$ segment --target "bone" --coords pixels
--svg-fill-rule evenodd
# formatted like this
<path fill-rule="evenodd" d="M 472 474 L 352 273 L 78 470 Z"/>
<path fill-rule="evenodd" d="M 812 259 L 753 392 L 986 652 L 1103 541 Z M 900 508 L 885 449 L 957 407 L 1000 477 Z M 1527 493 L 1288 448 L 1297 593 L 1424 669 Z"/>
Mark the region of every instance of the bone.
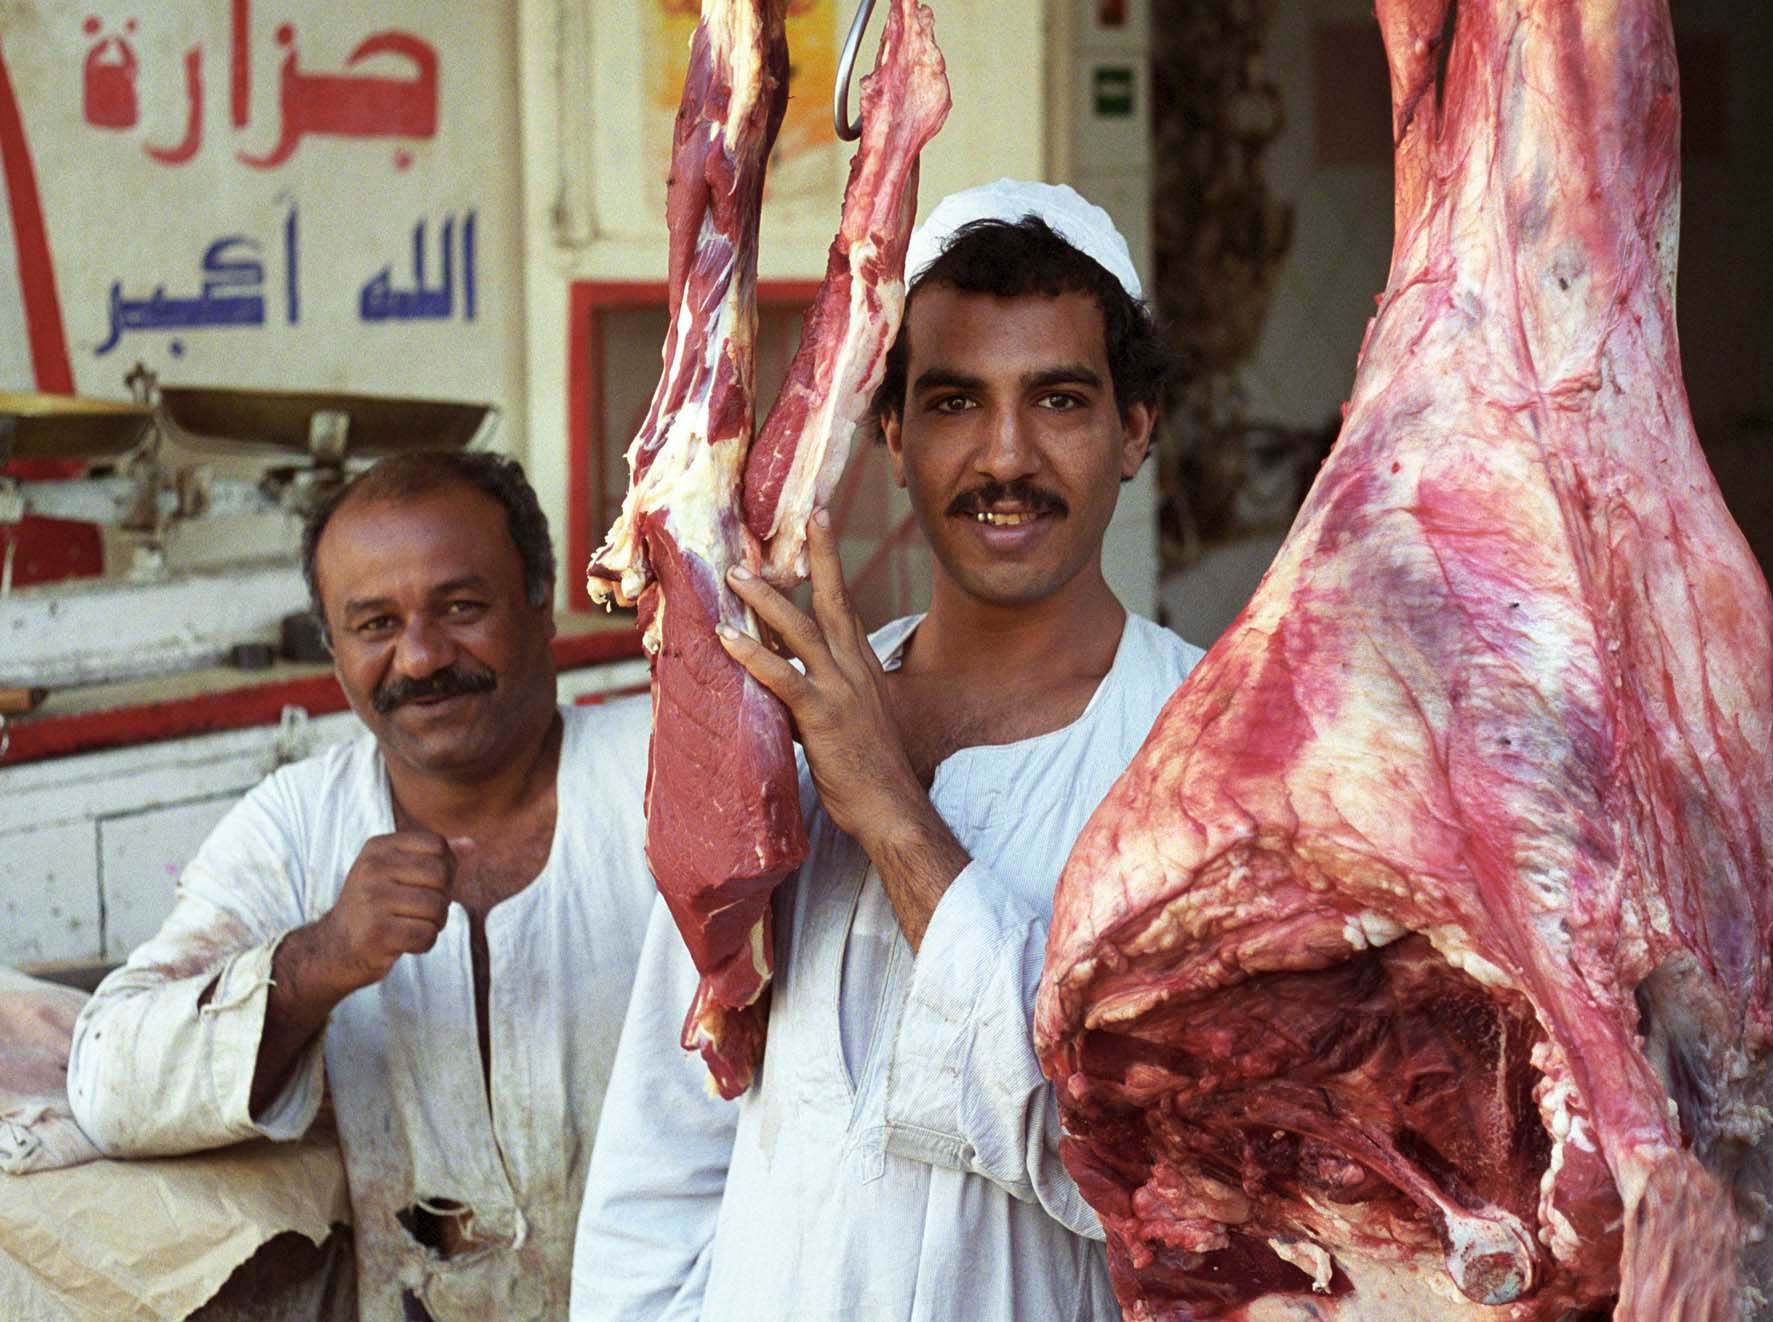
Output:
<path fill-rule="evenodd" d="M 1380 1174 L 1426 1213 L 1440 1232 L 1448 1274 L 1462 1295 L 1488 1307 L 1514 1302 L 1534 1288 L 1536 1257 L 1533 1239 L 1518 1217 L 1488 1201 L 1471 1208 L 1450 1194 L 1420 1165 L 1403 1154 L 1385 1131 L 1365 1123 L 1353 1112 L 1331 1113 L 1321 1092 L 1272 1082 L 1254 1096 L 1230 1092 L 1194 1104 L 1193 1117 L 1232 1113 L 1248 1118 L 1259 1115 L 1261 1120 L 1336 1150 Z"/>
<path fill-rule="evenodd" d="M 1502 1209 L 1489 1208 L 1481 1215 L 1452 1211 L 1447 1212 L 1443 1234 L 1448 1247 L 1446 1262 L 1448 1273 L 1460 1292 L 1475 1303 L 1491 1306 L 1513 1303 L 1533 1287 L 1535 1256 L 1528 1236 L 1520 1221 Z"/>

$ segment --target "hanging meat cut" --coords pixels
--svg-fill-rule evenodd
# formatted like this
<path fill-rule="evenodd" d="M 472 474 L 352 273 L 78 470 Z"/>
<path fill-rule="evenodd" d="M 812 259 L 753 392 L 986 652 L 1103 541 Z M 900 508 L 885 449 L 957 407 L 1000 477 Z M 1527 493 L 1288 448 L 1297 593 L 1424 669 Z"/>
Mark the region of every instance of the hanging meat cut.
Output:
<path fill-rule="evenodd" d="M 1697 446 L 1679 373 L 1674 314 L 1679 96 L 1666 0 L 1378 0 L 1391 72 L 1397 154 L 1396 234 L 1390 279 L 1362 352 L 1342 435 L 1257 596 L 1166 707 L 1142 751 L 1082 834 L 1059 886 L 1037 1014 L 1037 1045 L 1063 1108 L 1065 1160 L 1106 1226 L 1114 1285 L 1129 1318 L 1710 1322 L 1769 1315 L 1770 919 L 1773 915 L 1773 606 Z"/>
<path fill-rule="evenodd" d="M 931 10 L 910 0 L 896 0 L 886 19 L 875 71 L 863 82 L 861 101 L 862 142 L 852 160 L 839 231 L 829 250 L 826 276 L 802 324 L 800 347 L 746 465 L 743 508 L 746 525 L 766 546 L 764 575 L 775 583 L 797 583 L 807 576 L 803 529 L 811 511 L 827 503 L 847 462 L 852 436 L 870 406 L 903 314 L 905 256 L 915 217 L 918 154 L 943 124 L 950 102 L 943 61 L 935 43 Z"/>
<path fill-rule="evenodd" d="M 646 790 L 648 860 L 703 978 L 683 1029 L 685 1049 L 700 1049 L 720 1092 L 733 1097 L 747 1085 L 763 1048 L 762 992 L 770 975 L 770 891 L 806 854 L 789 724 L 783 707 L 728 657 L 713 632 L 719 621 L 757 634 L 749 611 L 724 582 L 730 565 L 759 563 L 739 518 L 740 480 L 752 433 L 757 234 L 766 161 L 786 106 L 787 54 L 782 0 L 709 0 L 696 33 L 675 132 L 667 198 L 670 318 L 661 379 L 645 421 L 628 452 L 631 481 L 618 521 L 591 562 L 589 585 L 594 599 L 638 602 L 653 671 L 654 728 Z"/>
<path fill-rule="evenodd" d="M 645 422 L 628 450 L 631 481 L 620 516 L 588 570 L 594 600 L 637 603 L 652 664 L 654 721 L 646 796 L 648 861 L 702 977 L 682 1033 L 685 1050 L 700 1050 L 718 1092 L 730 1099 L 746 1089 L 761 1058 L 773 945 L 769 896 L 806 853 L 789 723 L 782 705 L 729 658 L 713 632 L 719 622 L 758 635 L 751 613 L 725 584 L 726 569 L 739 563 L 787 582 L 802 561 L 803 525 L 843 468 L 852 428 L 877 383 L 902 310 L 903 260 L 914 212 L 917 154 L 947 113 L 947 86 L 929 11 L 910 0 L 894 0 L 875 70 L 862 84 L 863 131 L 825 281 L 808 316 L 781 400 L 753 454 L 756 259 L 765 166 L 786 105 L 788 62 L 783 0 L 704 0 L 675 131 L 667 199 L 670 317 L 663 372 Z M 752 501 L 746 483 L 768 491 Z M 755 508 L 755 535 L 744 523 Z"/>

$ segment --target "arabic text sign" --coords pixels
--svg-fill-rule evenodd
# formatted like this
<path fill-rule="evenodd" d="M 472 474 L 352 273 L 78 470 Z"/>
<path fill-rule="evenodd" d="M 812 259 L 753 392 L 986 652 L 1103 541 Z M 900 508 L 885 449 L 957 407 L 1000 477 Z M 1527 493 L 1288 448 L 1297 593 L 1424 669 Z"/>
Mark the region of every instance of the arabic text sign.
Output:
<path fill-rule="evenodd" d="M 53 0 L 10 0 L 2 57 L 17 91 L 77 390 L 117 397 L 130 362 L 142 359 L 169 381 L 485 398 L 514 405 L 522 392 L 515 20 L 504 8 L 466 0 L 384 0 L 369 21 L 352 0 L 133 0 L 70 7 Z"/>
<path fill-rule="evenodd" d="M 295 26 L 287 21 L 277 24 L 273 42 L 281 52 L 277 82 L 277 136 L 270 150 L 262 154 L 236 148 L 236 159 L 257 169 L 275 169 L 289 161 L 305 135 L 431 139 L 437 131 L 439 58 L 434 46 L 411 32 L 390 29 L 376 32 L 359 41 L 344 61 L 345 73 L 314 73 L 300 67 Z M 82 109 L 85 124 L 103 130 L 131 130 L 139 124 L 138 80 L 141 66 L 134 46 L 140 26 L 133 16 L 110 28 L 95 14 L 82 21 L 81 29 L 90 42 L 82 67 Z M 185 115 L 183 136 L 175 144 L 142 143 L 146 156 L 164 165 L 183 165 L 202 148 L 205 119 L 204 45 L 199 41 L 183 53 Z M 230 125 L 237 131 L 250 126 L 254 33 L 251 0 L 231 0 L 228 56 Z M 380 55 L 408 63 L 410 76 L 402 78 L 358 68 Z M 403 150 L 395 155 L 398 169 L 410 166 L 411 156 Z"/>

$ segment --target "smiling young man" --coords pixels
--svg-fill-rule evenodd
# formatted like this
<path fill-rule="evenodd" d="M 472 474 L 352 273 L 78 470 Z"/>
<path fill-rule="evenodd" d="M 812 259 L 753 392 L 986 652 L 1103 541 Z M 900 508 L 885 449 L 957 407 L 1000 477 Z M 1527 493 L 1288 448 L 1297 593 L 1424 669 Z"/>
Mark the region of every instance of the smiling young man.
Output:
<path fill-rule="evenodd" d="M 736 634 L 728 650 L 790 706 L 804 752 L 810 855 L 776 897 L 777 964 L 763 1066 L 736 1106 L 709 1100 L 674 1031 L 696 979 L 662 908 L 654 910 L 580 1220 L 573 1300 L 574 1319 L 1058 1319 L 1115 1317 L 1098 1223 L 1059 1160 L 1057 1107 L 1034 1057 L 1030 1024 L 1055 882 L 1076 836 L 1200 652 L 1120 606 L 1102 575 L 1102 545 L 1121 485 L 1144 461 L 1168 356 L 1145 311 L 1127 247 L 1105 214 L 1065 188 L 1003 181 L 944 199 L 910 243 L 908 312 L 875 405 L 896 478 L 905 487 L 936 564 L 928 612 L 867 635 L 845 597 L 833 534 L 818 516 L 808 530 L 814 592 L 810 617 L 754 577 L 733 585 L 783 639 L 799 666 Z"/>
<path fill-rule="evenodd" d="M 157 1155 L 306 1132 L 329 1085 L 351 1190 L 360 1312 L 364 1319 L 554 1317 L 566 1310 L 574 1227 L 592 1136 L 654 890 L 643 857 L 642 785 L 649 712 L 644 699 L 593 708 L 558 707 L 551 647 L 553 557 L 544 516 L 517 463 L 489 454 L 416 453 L 384 460 L 314 514 L 304 535 L 304 567 L 344 691 L 367 733 L 271 775 L 225 817 L 181 876 L 175 908 L 160 932 L 100 987 L 78 1024 L 68 1082 L 75 1115 L 110 1156 Z"/>

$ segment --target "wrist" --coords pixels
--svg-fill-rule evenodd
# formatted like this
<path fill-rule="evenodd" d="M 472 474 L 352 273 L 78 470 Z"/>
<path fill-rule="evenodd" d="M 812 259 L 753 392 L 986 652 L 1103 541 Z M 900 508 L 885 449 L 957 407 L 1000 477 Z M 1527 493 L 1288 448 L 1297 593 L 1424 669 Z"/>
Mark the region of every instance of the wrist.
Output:
<path fill-rule="evenodd" d="M 878 871 L 901 928 L 914 953 L 920 949 L 924 931 L 947 888 L 968 864 L 970 857 L 926 798 L 921 807 L 896 815 L 864 847 Z"/>
<path fill-rule="evenodd" d="M 273 963 L 273 978 L 290 993 L 304 1001 L 325 1005 L 327 1011 L 340 1000 L 376 980 L 342 956 L 343 945 L 332 928 L 328 915 L 290 933 L 279 947 Z"/>
<path fill-rule="evenodd" d="M 858 835 L 858 841 L 871 859 L 879 860 L 885 857 L 900 857 L 928 852 L 930 847 L 952 839 L 952 833 L 920 788 L 916 794 L 896 796 L 888 800 L 869 817 L 867 829 Z"/>

